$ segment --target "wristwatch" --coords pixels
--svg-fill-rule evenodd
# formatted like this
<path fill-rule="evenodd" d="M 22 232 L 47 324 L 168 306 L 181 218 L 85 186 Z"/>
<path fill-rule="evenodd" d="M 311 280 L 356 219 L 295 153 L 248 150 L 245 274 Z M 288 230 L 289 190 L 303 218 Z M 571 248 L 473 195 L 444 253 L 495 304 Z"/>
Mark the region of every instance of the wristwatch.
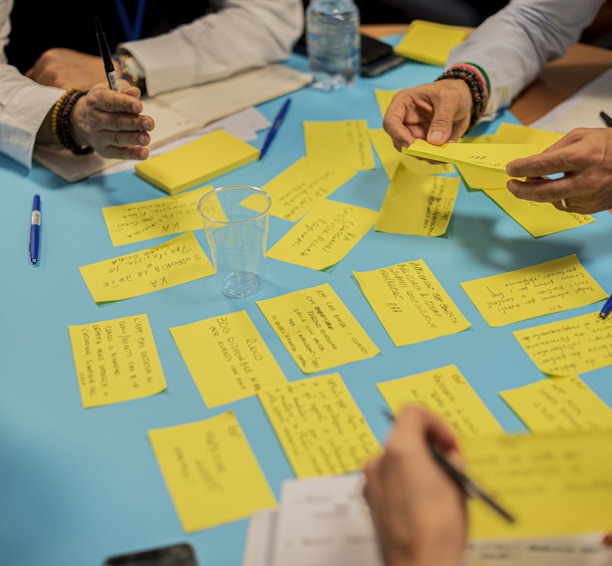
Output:
<path fill-rule="evenodd" d="M 121 72 L 121 78 L 127 81 L 132 85 L 138 87 L 143 95 L 146 95 L 146 84 L 144 72 L 141 66 L 138 62 L 128 51 L 120 49 L 118 53 L 118 59 Z"/>

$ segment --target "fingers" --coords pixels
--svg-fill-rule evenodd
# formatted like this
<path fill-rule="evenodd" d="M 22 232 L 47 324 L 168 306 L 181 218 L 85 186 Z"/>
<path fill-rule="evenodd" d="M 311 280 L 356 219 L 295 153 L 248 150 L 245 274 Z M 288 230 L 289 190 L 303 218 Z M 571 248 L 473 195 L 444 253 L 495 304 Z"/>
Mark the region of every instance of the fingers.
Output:
<path fill-rule="evenodd" d="M 390 136 L 396 149 L 407 147 L 416 139 L 425 139 L 431 143 L 438 145 L 451 141 L 458 141 L 467 130 L 470 122 L 472 101 L 468 85 L 462 80 L 444 80 L 399 91 L 393 98 L 383 118 L 383 128 Z"/>
<path fill-rule="evenodd" d="M 73 123 L 73 137 L 78 144 L 90 146 L 103 157 L 111 158 L 144 160 L 148 158 L 151 139 L 149 132 L 154 129 L 155 123 L 152 117 L 141 114 L 143 104 L 137 97 L 140 93 L 138 89 L 127 89 L 120 93 L 110 90 L 107 86 L 97 85 L 78 101 L 72 115 Z"/>

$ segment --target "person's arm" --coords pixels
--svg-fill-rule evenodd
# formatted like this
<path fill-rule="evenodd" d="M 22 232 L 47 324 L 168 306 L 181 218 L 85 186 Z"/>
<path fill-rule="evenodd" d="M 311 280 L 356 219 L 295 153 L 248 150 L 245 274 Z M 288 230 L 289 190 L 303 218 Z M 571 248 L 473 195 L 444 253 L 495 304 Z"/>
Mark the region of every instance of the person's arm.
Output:
<path fill-rule="evenodd" d="M 382 455 L 369 461 L 365 467 L 364 496 L 369 506 L 385 566 L 460 566 L 467 538 L 467 517 L 465 495 L 443 470 L 431 454 L 429 443 L 434 443 L 456 465 L 461 467 L 462 463 L 457 445 L 450 429 L 434 415 L 416 406 L 408 406 L 397 416 Z"/>
<path fill-rule="evenodd" d="M 579 40 L 581 33 L 594 19 L 605 0 L 517 0 L 513 0 L 504 8 L 483 22 L 467 39 L 450 53 L 447 63 L 447 68 L 460 63 L 471 63 L 477 65 L 487 73 L 490 85 L 489 101 L 486 116 L 492 118 L 500 108 L 508 107 L 514 98 L 539 75 L 544 64 L 565 54 L 569 46 Z"/>
<path fill-rule="evenodd" d="M 181 26 L 171 32 L 155 37 L 121 44 L 120 49 L 127 50 L 142 68 L 145 76 L 147 94 L 153 96 L 160 93 L 224 78 L 238 72 L 287 59 L 291 53 L 293 45 L 303 31 L 303 0 L 226 0 L 219 11 L 202 17 L 189 24 Z"/>

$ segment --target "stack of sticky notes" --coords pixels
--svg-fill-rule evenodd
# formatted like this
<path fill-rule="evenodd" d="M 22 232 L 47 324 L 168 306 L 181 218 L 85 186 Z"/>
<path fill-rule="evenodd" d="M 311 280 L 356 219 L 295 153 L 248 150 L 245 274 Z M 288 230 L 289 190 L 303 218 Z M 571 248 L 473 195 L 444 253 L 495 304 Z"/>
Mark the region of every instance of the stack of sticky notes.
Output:
<path fill-rule="evenodd" d="M 137 174 L 155 186 L 172 195 L 179 193 L 244 165 L 257 159 L 259 155 L 259 150 L 235 136 L 223 130 L 217 130 L 205 135 L 198 139 L 137 164 L 135 168 Z"/>
<path fill-rule="evenodd" d="M 451 50 L 465 40 L 469 33 L 469 28 L 444 24 L 422 20 L 413 20 L 404 36 L 394 49 L 396 53 L 405 57 L 433 65 L 444 66 Z"/>

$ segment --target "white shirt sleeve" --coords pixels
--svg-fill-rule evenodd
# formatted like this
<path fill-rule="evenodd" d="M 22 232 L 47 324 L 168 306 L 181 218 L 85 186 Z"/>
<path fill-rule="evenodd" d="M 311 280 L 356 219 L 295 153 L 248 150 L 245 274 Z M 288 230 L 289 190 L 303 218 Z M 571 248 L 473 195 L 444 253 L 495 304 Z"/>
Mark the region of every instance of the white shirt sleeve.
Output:
<path fill-rule="evenodd" d="M 143 66 L 146 76 L 148 93 L 152 95 L 166 91 L 220 79 L 243 70 L 286 59 L 303 28 L 303 5 L 301 0 L 225 0 L 220 11 L 200 18 L 159 37 L 123 44 Z M 28 168 L 32 167 L 32 157 L 36 136 L 44 119 L 65 90 L 37 84 L 21 74 L 15 67 L 9 65 L 4 54 L 10 31 L 10 15 L 14 0 L 0 0 L 0 153 L 6 155 Z"/>
<path fill-rule="evenodd" d="M 242 71 L 287 59 L 295 42 L 302 32 L 304 12 L 302 0 L 225 0 L 220 11 L 203 17 L 161 36 L 120 44 L 132 54 L 144 70 L 148 95 L 152 96 L 168 91 L 221 79 Z"/>
<path fill-rule="evenodd" d="M 63 89 L 42 86 L 35 83 L 21 74 L 15 67 L 8 65 L 3 49 L 7 46 L 10 29 L 10 14 L 13 4 L 13 0 L 0 0 L 0 152 L 8 156 L 29 169 L 32 165 L 32 156 L 36 135 L 46 115 L 63 93 Z"/>
<path fill-rule="evenodd" d="M 483 22 L 467 39 L 450 53 L 446 67 L 462 62 L 475 64 L 485 71 L 489 79 L 491 89 L 489 101 L 484 119 L 491 118 L 502 108 L 508 107 L 514 98 L 539 75 L 545 63 L 564 55 L 570 45 L 578 41 L 582 32 L 594 19 L 605 0 L 512 0 L 507 6 Z"/>

